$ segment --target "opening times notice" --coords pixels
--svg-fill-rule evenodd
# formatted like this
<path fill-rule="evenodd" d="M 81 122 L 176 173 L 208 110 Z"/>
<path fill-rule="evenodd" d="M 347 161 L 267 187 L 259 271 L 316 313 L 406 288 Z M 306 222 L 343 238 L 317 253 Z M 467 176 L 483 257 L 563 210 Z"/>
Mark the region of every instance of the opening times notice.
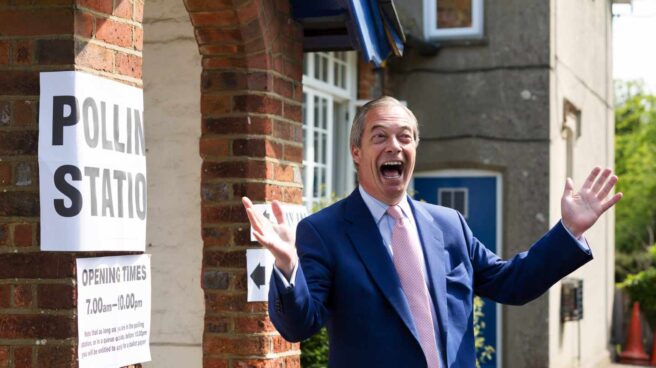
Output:
<path fill-rule="evenodd" d="M 117 367 L 150 361 L 149 343 L 151 302 L 150 255 L 131 256 L 84 258 L 77 260 L 78 303 L 78 356 L 80 368 L 91 367 Z"/>

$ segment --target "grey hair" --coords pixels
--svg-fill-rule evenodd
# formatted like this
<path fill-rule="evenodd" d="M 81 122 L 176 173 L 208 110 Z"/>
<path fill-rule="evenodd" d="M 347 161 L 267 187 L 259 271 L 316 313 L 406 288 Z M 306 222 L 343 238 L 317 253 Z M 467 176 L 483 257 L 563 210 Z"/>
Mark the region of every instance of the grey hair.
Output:
<path fill-rule="evenodd" d="M 390 96 L 383 96 L 372 100 L 363 105 L 357 113 L 354 118 L 350 133 L 350 147 L 361 147 L 362 139 L 365 127 L 367 114 L 372 110 L 379 107 L 388 106 L 388 107 L 395 106 L 400 106 L 406 111 L 414 127 L 413 133 L 415 141 L 419 142 L 419 128 L 417 119 L 410 109 L 396 99 Z"/>

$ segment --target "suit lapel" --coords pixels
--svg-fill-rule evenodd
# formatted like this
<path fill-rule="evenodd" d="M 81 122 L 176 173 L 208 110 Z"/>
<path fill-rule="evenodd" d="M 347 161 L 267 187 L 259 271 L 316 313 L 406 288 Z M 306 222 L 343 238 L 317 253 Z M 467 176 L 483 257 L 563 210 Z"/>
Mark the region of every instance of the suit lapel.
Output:
<path fill-rule="evenodd" d="M 403 293 L 399 279 L 391 258 L 384 244 L 380 233 L 371 213 L 364 202 L 357 188 L 347 199 L 345 209 L 345 218 L 349 224 L 347 231 L 348 235 L 367 270 L 374 281 L 408 328 L 418 341 L 418 337 L 407 301 Z"/>
<path fill-rule="evenodd" d="M 442 232 L 435 223 L 431 215 L 416 201 L 409 199 L 410 203 L 418 229 L 427 266 L 427 270 L 430 283 L 430 292 L 435 308 L 442 352 L 446 353 L 446 346 L 448 326 L 448 322 L 447 318 L 448 314 L 446 299 L 446 282 L 445 259 L 446 256 Z"/>

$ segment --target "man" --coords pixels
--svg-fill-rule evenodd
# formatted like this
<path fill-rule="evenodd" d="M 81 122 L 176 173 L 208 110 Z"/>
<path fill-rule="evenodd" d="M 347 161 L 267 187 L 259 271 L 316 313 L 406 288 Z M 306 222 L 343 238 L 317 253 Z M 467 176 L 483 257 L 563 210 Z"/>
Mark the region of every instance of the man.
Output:
<path fill-rule="evenodd" d="M 416 119 L 410 110 L 391 97 L 384 97 L 367 103 L 356 116 L 351 132 L 351 152 L 358 171 L 359 187 L 347 198 L 303 220 L 297 227 L 296 238 L 285 225 L 279 203 L 273 202 L 273 210 L 278 223 L 272 224 L 253 211 L 251 202 L 245 197 L 243 201 L 257 240 L 272 252 L 275 258 L 275 268 L 270 285 L 269 308 L 272 321 L 282 336 L 291 341 L 305 340 L 327 324 L 330 342 L 329 365 L 336 367 L 475 367 L 473 328 L 472 301 L 474 293 L 502 303 L 523 304 L 539 296 L 560 279 L 591 259 L 591 252 L 582 236 L 604 212 L 621 198 L 621 192 L 607 199 L 618 178 L 609 170 L 593 169 L 579 192 L 574 193 L 572 179 L 567 179 L 561 203 L 562 220 L 526 252 L 504 261 L 484 247 L 472 234 L 461 215 L 454 210 L 412 200 L 406 193 L 414 168 L 419 135 Z"/>

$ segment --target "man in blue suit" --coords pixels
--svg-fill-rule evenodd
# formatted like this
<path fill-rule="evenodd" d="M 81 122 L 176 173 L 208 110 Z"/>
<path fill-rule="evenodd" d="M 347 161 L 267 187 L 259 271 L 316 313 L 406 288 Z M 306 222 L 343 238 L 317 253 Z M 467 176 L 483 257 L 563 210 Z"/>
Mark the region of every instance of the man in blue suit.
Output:
<path fill-rule="evenodd" d="M 621 198 L 621 193 L 609 196 L 617 180 L 610 169 L 594 168 L 578 193 L 574 191 L 571 179 L 567 180 L 561 203 L 562 220 L 526 251 L 508 260 L 501 260 L 476 239 L 459 213 L 451 209 L 415 201 L 405 193 L 413 172 L 419 135 L 416 119 L 410 110 L 391 97 L 384 97 L 367 103 L 355 118 L 351 132 L 351 152 L 358 171 L 359 187 L 349 197 L 304 219 L 298 226 L 295 237 L 284 222 L 280 203 L 273 202 L 273 211 L 278 223 L 270 222 L 254 211 L 248 198 L 242 199 L 256 237 L 275 256 L 275 266 L 270 285 L 269 309 L 272 322 L 286 340 L 295 341 L 305 340 L 326 324 L 330 341 L 329 363 L 331 367 L 475 367 L 472 303 L 475 294 L 506 304 L 523 304 L 539 296 L 560 279 L 593 258 L 582 234 L 609 208 Z"/>

